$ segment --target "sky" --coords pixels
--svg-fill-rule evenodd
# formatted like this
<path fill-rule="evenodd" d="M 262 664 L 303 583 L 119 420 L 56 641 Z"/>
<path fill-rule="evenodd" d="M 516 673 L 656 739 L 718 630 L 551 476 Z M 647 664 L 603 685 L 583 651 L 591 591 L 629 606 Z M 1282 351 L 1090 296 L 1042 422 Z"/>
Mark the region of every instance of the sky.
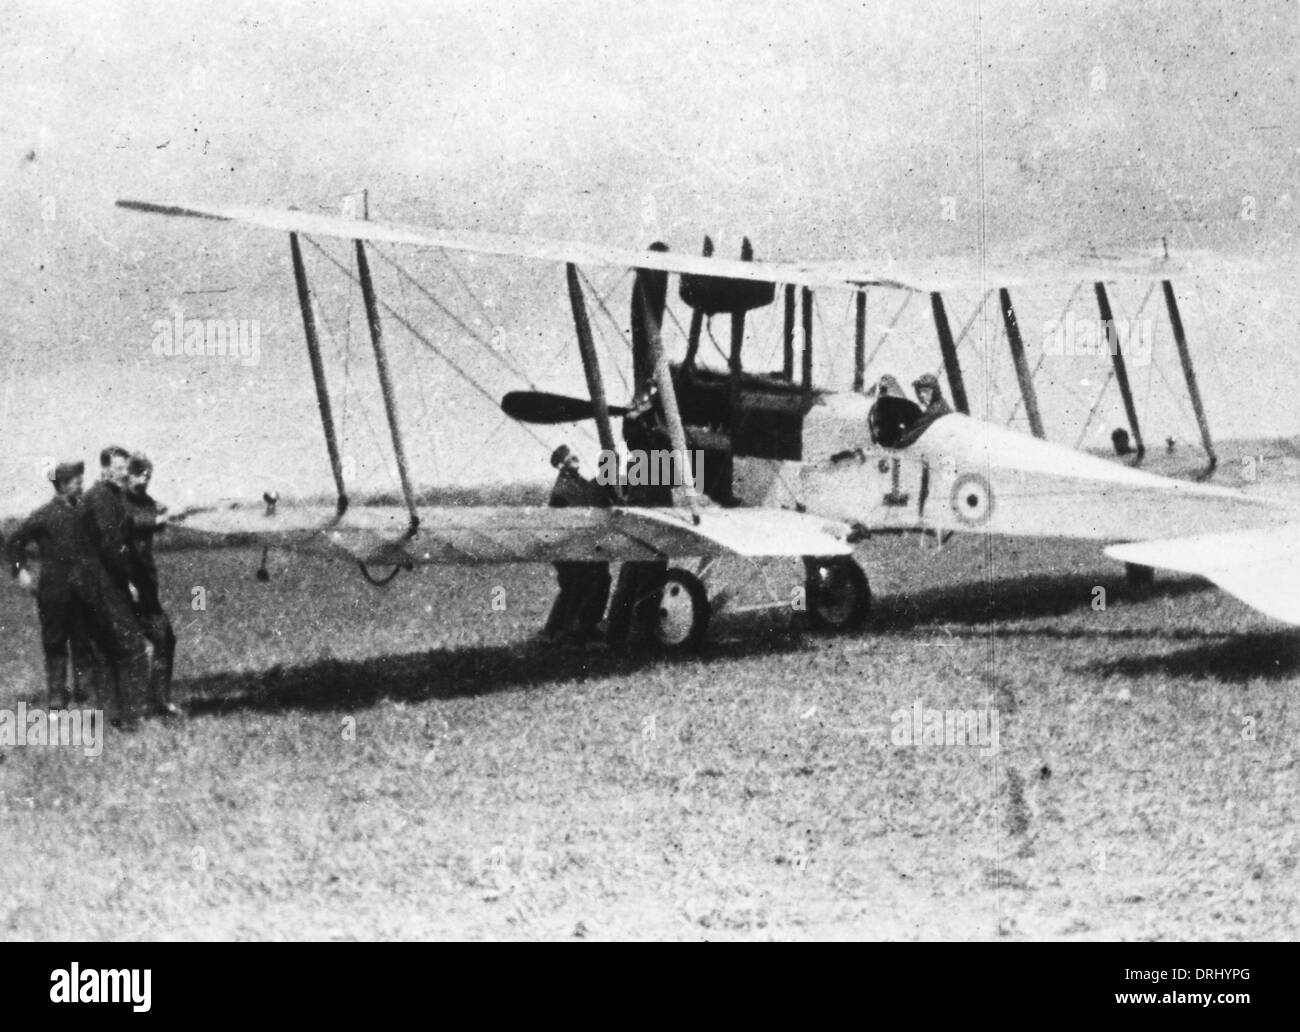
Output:
<path fill-rule="evenodd" d="M 1046 256 L 1208 250 L 1256 271 L 1177 284 L 1212 427 L 1219 437 L 1295 435 L 1297 220 L 1293 183 L 1300 164 L 1300 129 L 1295 122 L 1300 15 L 1291 3 L 746 2 L 636 3 L 0 3 L 4 247 L 0 363 L 0 515 L 27 510 L 49 491 L 42 474 L 52 459 L 93 458 L 110 441 L 147 451 L 157 462 L 156 494 L 177 504 L 327 492 L 330 484 L 286 243 L 277 233 L 129 213 L 113 205 L 121 197 L 356 211 L 364 189 L 373 219 L 696 250 L 707 232 L 731 255 L 748 234 L 761 258 L 948 259 L 974 270 L 995 259 L 1031 270 Z M 562 440 L 595 454 L 589 427 L 522 428 L 499 413 L 498 396 L 530 385 L 580 394 L 582 380 L 559 266 L 383 248 L 372 259 L 380 295 L 420 331 L 421 341 L 384 315 L 414 478 L 424 487 L 548 479 L 547 454 Z M 396 489 L 359 292 L 329 259 L 352 264 L 346 247 L 305 247 L 349 480 L 362 489 Z M 1041 356 L 1044 328 L 1064 311 L 1076 284 L 1051 281 L 1015 292 L 1050 438 L 1090 446 L 1104 442 L 1123 414 L 1104 356 Z M 976 412 L 1023 428 L 997 310 L 975 290 L 949 296 Z M 867 302 L 872 371 L 910 378 L 940 365 L 927 304 L 880 289 Z M 1196 439 L 1159 294 L 1140 311 L 1153 333 L 1152 360 L 1132 371 L 1147 437 Z M 594 318 L 613 400 L 626 389 L 628 276 L 589 269 Z M 158 334 L 180 319 L 242 321 L 257 341 L 256 360 L 167 354 Z M 851 375 L 851 297 L 826 291 L 818 298 L 818 384 L 845 387 Z M 752 369 L 779 365 L 779 312 L 755 317 L 746 354 Z M 1116 284 L 1116 315 L 1138 317 L 1146 285 Z M 1087 288 L 1070 305 L 1080 318 L 1095 318 Z"/>

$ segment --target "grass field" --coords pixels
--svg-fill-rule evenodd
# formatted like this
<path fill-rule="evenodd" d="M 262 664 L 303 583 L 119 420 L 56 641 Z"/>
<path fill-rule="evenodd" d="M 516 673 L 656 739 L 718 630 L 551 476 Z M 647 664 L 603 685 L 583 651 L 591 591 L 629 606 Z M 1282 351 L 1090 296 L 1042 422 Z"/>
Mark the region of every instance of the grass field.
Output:
<path fill-rule="evenodd" d="M 346 568 L 273 555 L 270 583 L 255 581 L 256 552 L 182 551 L 163 556 L 166 598 L 179 631 L 178 695 L 191 714 L 181 722 L 108 737 L 98 758 L 73 749 L 1 748 L 0 935 L 7 939 L 598 938 L 867 938 L 1294 939 L 1300 929 L 1296 866 L 1300 787 L 1292 697 L 1300 677 L 1300 638 L 1200 582 L 1163 577 L 1139 596 L 1092 546 L 955 539 L 940 551 L 911 539 L 872 540 L 859 552 L 877 593 L 870 629 L 845 638 L 804 635 L 785 613 L 719 620 L 702 655 L 686 658 L 547 650 L 527 642 L 550 604 L 549 568 L 424 569 L 376 590 Z M 13 588 L 0 595 L 0 708 L 42 698 L 34 606 Z M 896 712 L 925 708 L 997 710 L 998 746 L 895 744 Z M 774 567 L 772 583 L 793 585 L 794 570 Z M 206 591 L 206 610 L 191 608 L 195 586 Z"/>

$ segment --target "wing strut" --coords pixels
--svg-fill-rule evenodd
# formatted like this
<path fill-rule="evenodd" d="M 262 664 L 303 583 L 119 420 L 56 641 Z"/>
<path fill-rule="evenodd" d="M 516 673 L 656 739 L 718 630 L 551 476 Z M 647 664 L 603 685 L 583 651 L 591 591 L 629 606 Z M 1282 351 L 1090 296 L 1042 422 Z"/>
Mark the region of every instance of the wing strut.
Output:
<path fill-rule="evenodd" d="M 1140 430 L 1121 345 L 1104 283 L 1099 281 L 1094 284 L 1100 315 L 1104 329 L 1106 342 L 1112 355 L 1113 366 L 1133 438 L 1137 463 L 1141 463 L 1146 453 Z"/>
<path fill-rule="evenodd" d="M 657 386 L 671 444 L 683 481 L 683 492 L 694 523 L 700 524 L 698 498 L 683 425 L 666 353 L 662 343 L 662 322 L 667 290 L 667 274 L 661 271 L 636 268 L 633 294 L 634 327 L 640 323 L 648 364 Z M 650 248 L 654 251 L 667 250 L 663 244 L 655 244 Z"/>
<path fill-rule="evenodd" d="M 1189 397 L 1195 414 L 1205 450 L 1209 460 L 1206 470 L 1200 475 L 1203 479 L 1212 475 L 1217 466 L 1217 458 L 1199 390 L 1173 286 L 1169 280 L 1163 280 L 1162 285 L 1174 337 L 1187 384 Z"/>
<path fill-rule="evenodd" d="M 610 456 L 617 455 L 611 424 L 609 408 L 587 311 L 577 269 L 573 263 L 566 263 L 566 275 L 576 335 L 590 398 L 592 402 L 601 447 Z"/>
<path fill-rule="evenodd" d="M 682 364 L 683 371 L 688 371 L 694 368 L 695 361 L 702 335 L 704 322 L 704 314 L 702 309 L 693 309 L 688 334 L 688 346 L 686 356 Z"/>
<path fill-rule="evenodd" d="M 812 387 L 813 373 L 813 291 L 807 287 L 803 287 L 801 293 L 803 343 L 802 366 L 802 384 L 805 391 L 810 391 Z"/>
<path fill-rule="evenodd" d="M 795 302 L 795 288 L 793 284 L 785 285 L 784 292 L 783 352 L 783 377 L 788 381 L 793 381 L 794 375 L 794 352 Z"/>
<path fill-rule="evenodd" d="M 410 519 L 407 536 L 414 536 L 419 526 L 419 519 L 410 479 L 384 341 L 377 302 L 363 241 L 358 239 L 355 243 L 359 279 L 376 360 L 376 366 L 400 480 Z"/>
<path fill-rule="evenodd" d="M 857 290 L 855 297 L 854 377 L 853 382 L 853 390 L 860 393 L 865 387 L 865 346 L 866 324 L 866 290 Z"/>
<path fill-rule="evenodd" d="M 1001 309 L 1014 366 L 1026 412 L 1033 435 L 1041 439 L 1045 437 L 1044 430 L 1035 390 L 1033 376 L 1027 360 L 1024 345 L 1009 290 L 1001 287 L 999 293 Z"/>
<path fill-rule="evenodd" d="M 933 316 L 942 356 L 953 399 L 953 403 L 958 412 L 969 415 L 969 406 L 956 348 L 941 292 L 930 293 Z"/>
<path fill-rule="evenodd" d="M 308 285 L 297 233 L 290 232 L 291 250 L 295 279 L 311 366 L 328 454 L 338 495 L 337 508 L 337 517 L 342 517 L 348 506 L 348 500 L 343 479 L 341 461 L 335 430 Z"/>

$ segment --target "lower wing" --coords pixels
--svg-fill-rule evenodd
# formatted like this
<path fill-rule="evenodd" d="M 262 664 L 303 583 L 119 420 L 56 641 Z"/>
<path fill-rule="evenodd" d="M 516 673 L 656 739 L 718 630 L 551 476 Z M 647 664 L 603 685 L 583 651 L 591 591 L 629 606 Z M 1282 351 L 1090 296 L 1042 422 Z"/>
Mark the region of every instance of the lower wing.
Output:
<path fill-rule="evenodd" d="M 1106 554 L 1123 562 L 1168 569 L 1203 576 L 1252 607 L 1275 619 L 1300 626 L 1300 522 L 1274 527 L 1116 545 L 1105 549 Z"/>
<path fill-rule="evenodd" d="M 332 558 L 352 558 L 368 563 L 398 563 L 468 565 L 533 562 L 674 559 L 737 555 L 755 557 L 848 555 L 853 549 L 845 540 L 849 528 L 841 523 L 784 509 L 702 509 L 697 525 L 687 510 L 664 508 L 447 507 L 419 509 L 420 527 L 416 535 L 407 534 L 408 512 L 402 507 L 355 507 L 339 518 L 329 506 L 288 508 L 269 516 L 250 508 L 196 510 L 173 521 L 205 542 L 230 545 L 264 545 Z"/>

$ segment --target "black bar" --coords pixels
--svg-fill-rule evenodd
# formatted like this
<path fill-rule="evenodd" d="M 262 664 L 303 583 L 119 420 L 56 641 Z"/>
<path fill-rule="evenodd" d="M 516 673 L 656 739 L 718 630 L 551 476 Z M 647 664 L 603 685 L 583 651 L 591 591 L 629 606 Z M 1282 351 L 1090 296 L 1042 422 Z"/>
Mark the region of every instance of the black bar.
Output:
<path fill-rule="evenodd" d="M 1122 350 L 1105 286 L 1101 281 L 1094 284 L 1107 347 L 1111 352 L 1114 369 L 1131 431 L 1136 452 L 1136 461 L 1140 463 L 1144 457 L 1145 451 Z"/>
<path fill-rule="evenodd" d="M 298 295 L 312 371 L 328 454 L 338 495 L 337 515 L 341 517 L 347 509 L 348 500 L 343 480 L 341 462 L 313 313 L 305 270 L 296 232 L 290 234 L 291 252 Z"/>
<path fill-rule="evenodd" d="M 382 953 L 366 944 L 268 941 L 257 946 L 258 963 L 248 964 L 249 946 L 220 942 L 34 942 L 10 950 L 3 979 L 6 1026 L 26 1030 L 78 1023 L 174 1026 L 189 1021 L 197 1009 L 217 1025 L 262 1023 L 356 1025 L 396 1024 L 409 1015 L 410 1001 L 397 992 L 320 992 L 324 986 L 415 986 L 428 982 L 428 945 L 411 942 L 387 946 Z M 1217 1026 L 1282 1027 L 1294 1013 L 1294 948 L 1266 942 L 1091 942 L 1076 944 L 1068 963 L 1015 930 L 996 949 L 968 950 L 944 975 L 938 992 L 933 965 L 917 963 L 907 950 L 885 950 L 871 960 L 876 980 L 900 999 L 924 1001 L 927 1015 L 944 1022 L 968 1020 L 972 1005 L 998 987 L 998 1005 L 1011 1018 L 1037 1019 L 1060 1010 L 1065 999 L 1072 1015 L 1106 1023 L 1171 1013 L 1179 1024 L 1198 1024 L 1193 1016 L 1208 1012 Z M 77 989 L 84 994 L 89 972 L 123 972 L 126 984 L 120 1003 L 60 1002 L 75 961 Z M 554 986 L 554 973 L 526 967 L 504 1013 L 526 1018 L 525 1005 Z M 427 937 L 450 941 L 473 940 L 463 927 L 444 917 Z M 332 926 L 314 913 L 296 934 L 299 939 L 327 938 Z M 597 979 L 596 1005 L 616 1006 L 615 980 Z M 682 980 L 687 991 L 705 996 L 711 982 L 703 972 L 690 972 Z M 848 986 L 828 989 L 826 998 L 849 1007 L 860 1001 Z M 453 961 L 448 979 L 467 985 L 476 976 L 470 966 Z M 1215 998 L 1210 1005 L 1166 999 L 1192 993 Z M 213 972 L 239 971 L 237 984 L 220 985 Z M 547 941 L 560 940 L 557 931 L 529 929 L 527 935 Z M 604 936 L 616 941 L 638 937 L 616 926 Z M 275 940 L 279 925 L 248 935 L 252 938 Z M 343 865 L 325 851 L 321 864 L 330 873 Z M 700 1008 L 704 1015 L 723 1016 L 720 1002 Z M 776 965 L 768 963 L 757 977 L 781 977 Z M 933 922 L 920 927 L 940 939 L 942 927 Z M 593 903 L 594 918 L 606 919 L 606 911 Z M 164 932 L 181 936 L 173 925 L 160 925 Z M 1149 1004 L 1131 998 L 1151 993 Z M 1219 1001 L 1220 993 L 1239 1002 Z"/>

